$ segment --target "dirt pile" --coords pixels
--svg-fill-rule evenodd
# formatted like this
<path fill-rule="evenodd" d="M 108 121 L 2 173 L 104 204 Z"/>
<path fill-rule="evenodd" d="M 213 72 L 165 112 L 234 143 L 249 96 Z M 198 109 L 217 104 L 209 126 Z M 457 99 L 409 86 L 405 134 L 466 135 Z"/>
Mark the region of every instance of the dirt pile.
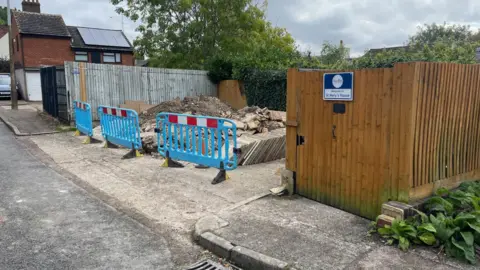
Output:
<path fill-rule="evenodd" d="M 158 143 L 154 130 L 156 126 L 156 122 L 155 118 L 158 113 L 165 112 L 200 115 L 232 119 L 235 123 L 237 127 L 237 137 L 247 134 L 266 133 L 273 130 L 285 127 L 286 113 L 278 111 L 271 111 L 266 108 L 262 109 L 256 106 L 250 107 L 246 107 L 237 111 L 232 108 L 215 97 L 202 96 L 198 97 L 187 97 L 182 100 L 177 99 L 161 103 L 145 111 L 140 114 L 140 120 L 142 135 L 142 141 L 144 149 L 147 153 L 156 152 Z"/>
<path fill-rule="evenodd" d="M 229 118 L 234 110 L 228 105 L 224 103 L 215 97 L 205 96 L 198 97 L 187 97 L 182 100 L 178 98 L 174 100 L 163 102 L 149 109 L 141 114 L 141 124 L 145 123 L 144 122 L 155 118 L 158 113 L 163 112 L 179 113 L 190 114 L 194 113 L 198 115 Z"/>

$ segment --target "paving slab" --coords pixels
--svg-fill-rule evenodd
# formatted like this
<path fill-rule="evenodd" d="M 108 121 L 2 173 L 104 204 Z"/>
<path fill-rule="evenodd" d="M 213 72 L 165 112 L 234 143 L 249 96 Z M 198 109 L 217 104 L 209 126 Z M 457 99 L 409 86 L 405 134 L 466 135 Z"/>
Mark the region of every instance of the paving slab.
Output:
<path fill-rule="evenodd" d="M 26 135 L 37 134 L 50 133 L 57 132 L 56 129 L 58 122 L 47 116 L 41 113 L 36 106 L 26 105 L 20 105 L 17 110 L 11 110 L 10 106 L 5 105 L 0 107 L 0 117 L 11 130 L 17 135 Z"/>

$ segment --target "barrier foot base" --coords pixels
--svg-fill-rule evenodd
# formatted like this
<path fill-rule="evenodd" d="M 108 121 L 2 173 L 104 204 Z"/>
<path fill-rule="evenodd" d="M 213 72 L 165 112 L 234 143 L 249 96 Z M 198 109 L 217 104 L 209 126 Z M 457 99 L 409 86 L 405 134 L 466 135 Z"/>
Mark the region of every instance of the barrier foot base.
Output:
<path fill-rule="evenodd" d="M 144 155 L 142 154 L 137 150 L 133 149 L 131 150 L 121 158 L 124 159 L 130 159 L 138 157 L 142 157 Z"/>
<path fill-rule="evenodd" d="M 79 130 L 76 130 L 73 136 L 80 136 L 81 134 Z"/>
<path fill-rule="evenodd" d="M 164 164 L 163 162 L 162 167 L 178 168 L 182 168 L 185 166 L 180 163 L 171 159 L 172 158 L 166 158 Z"/>
<path fill-rule="evenodd" d="M 118 146 L 108 141 L 105 141 L 105 144 L 102 146 L 105 148 L 119 148 Z"/>
<path fill-rule="evenodd" d="M 200 169 L 206 169 L 211 168 L 209 166 L 198 164 L 200 165 L 196 165 L 195 168 Z"/>
<path fill-rule="evenodd" d="M 213 185 L 220 183 L 229 179 L 230 179 L 229 175 L 227 174 L 225 170 L 221 169 L 217 175 L 216 176 L 211 183 Z"/>
<path fill-rule="evenodd" d="M 90 137 L 88 137 L 81 143 L 86 144 L 100 143 L 103 142 L 99 140 L 89 136 Z"/>

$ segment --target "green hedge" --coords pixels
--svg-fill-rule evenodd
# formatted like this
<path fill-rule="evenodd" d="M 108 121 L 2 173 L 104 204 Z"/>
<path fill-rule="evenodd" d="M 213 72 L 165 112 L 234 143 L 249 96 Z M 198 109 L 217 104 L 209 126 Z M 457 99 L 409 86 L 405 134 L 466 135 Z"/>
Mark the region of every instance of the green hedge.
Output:
<path fill-rule="evenodd" d="M 253 106 L 266 107 L 272 110 L 277 110 L 286 111 L 286 86 L 287 84 L 286 71 L 272 71 L 250 70 L 242 72 L 242 79 L 247 100 L 248 106 Z"/>

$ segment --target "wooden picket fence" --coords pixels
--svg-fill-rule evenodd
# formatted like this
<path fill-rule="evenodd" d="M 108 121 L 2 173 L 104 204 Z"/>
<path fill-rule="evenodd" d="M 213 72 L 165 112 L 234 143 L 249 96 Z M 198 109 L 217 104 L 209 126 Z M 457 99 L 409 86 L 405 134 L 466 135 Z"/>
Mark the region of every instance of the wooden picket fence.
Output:
<path fill-rule="evenodd" d="M 300 71 L 296 69 L 289 69 L 287 83 L 287 140 L 286 167 L 296 173 L 296 192 L 301 195 L 372 219 L 379 214 L 382 203 L 391 200 L 410 202 L 428 197 L 439 187 L 454 188 L 462 182 L 480 178 L 480 129 L 478 124 L 480 119 L 480 65 L 468 65 L 448 63 L 400 63 L 391 68 L 354 70 L 354 102 L 323 101 L 323 71 Z M 347 111 L 343 114 L 333 113 L 333 103 L 344 103 Z"/>

